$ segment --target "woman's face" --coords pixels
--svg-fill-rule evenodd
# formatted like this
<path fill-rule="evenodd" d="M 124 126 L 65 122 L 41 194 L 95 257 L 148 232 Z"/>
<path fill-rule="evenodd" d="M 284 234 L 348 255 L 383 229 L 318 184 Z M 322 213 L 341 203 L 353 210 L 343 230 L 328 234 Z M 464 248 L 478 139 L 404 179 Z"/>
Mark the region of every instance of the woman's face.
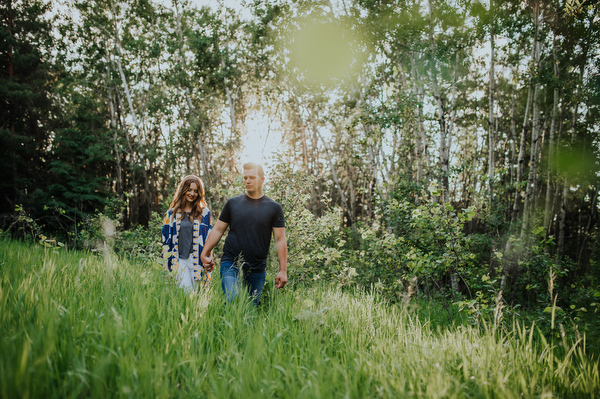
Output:
<path fill-rule="evenodd" d="M 192 182 L 189 187 L 188 190 L 185 195 L 187 202 L 192 203 L 198 198 L 198 188 L 197 184 Z"/>

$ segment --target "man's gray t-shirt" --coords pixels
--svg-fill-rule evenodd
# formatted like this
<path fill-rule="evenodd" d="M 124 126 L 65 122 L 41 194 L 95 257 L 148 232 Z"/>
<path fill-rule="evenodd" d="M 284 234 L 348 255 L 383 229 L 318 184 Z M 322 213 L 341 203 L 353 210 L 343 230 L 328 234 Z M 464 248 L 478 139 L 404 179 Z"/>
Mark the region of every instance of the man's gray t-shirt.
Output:
<path fill-rule="evenodd" d="M 229 224 L 229 232 L 225 241 L 222 260 L 236 262 L 240 257 L 244 262 L 244 269 L 259 272 L 266 270 L 267 260 L 273 228 L 285 227 L 284 213 L 280 204 L 266 196 L 256 199 L 249 198 L 246 193 L 229 199 L 226 203 L 218 219 Z"/>

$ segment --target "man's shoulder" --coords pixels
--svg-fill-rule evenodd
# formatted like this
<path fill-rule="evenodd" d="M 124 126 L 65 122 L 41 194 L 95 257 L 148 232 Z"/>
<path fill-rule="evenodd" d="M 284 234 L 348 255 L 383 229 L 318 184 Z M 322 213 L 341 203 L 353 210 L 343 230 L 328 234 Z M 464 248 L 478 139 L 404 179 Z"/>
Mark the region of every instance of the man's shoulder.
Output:
<path fill-rule="evenodd" d="M 229 203 L 229 206 L 252 206 L 252 204 L 256 204 L 260 206 L 265 206 L 269 207 L 281 208 L 280 203 L 265 195 L 258 199 L 251 199 L 245 193 L 230 198 L 226 201 Z"/>
<path fill-rule="evenodd" d="M 266 196 L 262 197 L 264 198 L 263 206 L 265 210 L 268 210 L 268 212 L 277 215 L 281 215 L 282 218 L 283 216 L 283 208 L 280 203 Z"/>
<path fill-rule="evenodd" d="M 277 207 L 281 207 L 280 203 L 273 199 L 265 195 L 262 198 L 262 200 L 266 203 L 277 206 Z"/>
<path fill-rule="evenodd" d="M 270 207 L 277 208 L 281 208 L 281 204 L 270 197 L 267 197 L 265 194 L 261 199 L 262 203 Z"/>
<path fill-rule="evenodd" d="M 245 194 L 239 194 L 241 195 L 234 196 L 229 198 L 226 202 L 235 203 L 239 202 L 243 200 L 245 196 Z"/>

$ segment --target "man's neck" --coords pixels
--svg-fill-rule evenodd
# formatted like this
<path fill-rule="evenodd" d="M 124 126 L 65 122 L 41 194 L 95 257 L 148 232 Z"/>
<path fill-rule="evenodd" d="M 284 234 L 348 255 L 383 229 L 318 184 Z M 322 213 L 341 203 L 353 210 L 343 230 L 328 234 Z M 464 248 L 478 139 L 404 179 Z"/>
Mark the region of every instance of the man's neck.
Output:
<path fill-rule="evenodd" d="M 246 194 L 249 198 L 254 199 L 259 199 L 263 197 L 264 195 L 262 191 L 263 190 L 259 191 L 258 191 L 251 193 L 247 191 Z"/>

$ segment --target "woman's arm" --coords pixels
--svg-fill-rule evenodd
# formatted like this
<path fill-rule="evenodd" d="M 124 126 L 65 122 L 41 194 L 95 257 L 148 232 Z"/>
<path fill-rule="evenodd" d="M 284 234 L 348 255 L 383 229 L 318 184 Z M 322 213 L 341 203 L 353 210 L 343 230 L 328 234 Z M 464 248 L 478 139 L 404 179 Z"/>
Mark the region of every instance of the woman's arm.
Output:
<path fill-rule="evenodd" d="M 164 219 L 164 223 L 161 230 L 162 255 L 163 260 L 167 260 L 170 255 L 170 251 L 172 248 L 171 227 L 170 222 L 170 216 L 168 211 Z M 166 261 L 163 266 L 166 271 L 170 270 L 169 269 L 168 261 Z"/>

